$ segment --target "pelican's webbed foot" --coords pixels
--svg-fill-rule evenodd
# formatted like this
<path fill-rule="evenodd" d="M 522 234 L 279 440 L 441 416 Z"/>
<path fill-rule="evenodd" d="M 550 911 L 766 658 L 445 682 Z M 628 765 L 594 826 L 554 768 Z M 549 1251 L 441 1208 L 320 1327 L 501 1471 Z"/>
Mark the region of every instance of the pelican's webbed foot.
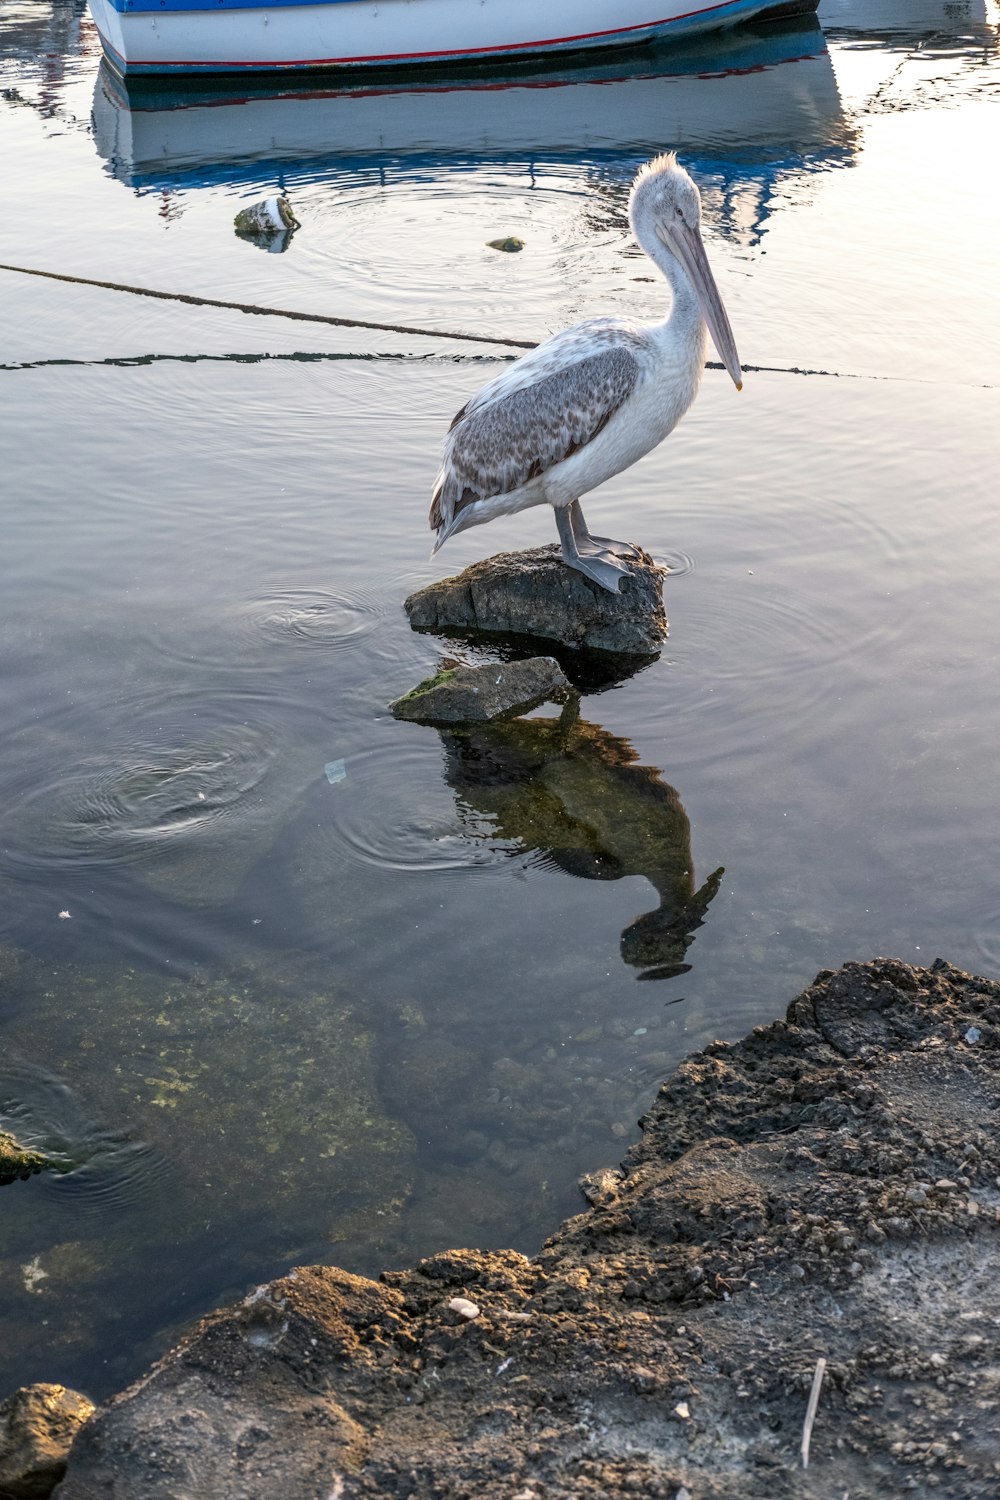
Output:
<path fill-rule="evenodd" d="M 616 559 L 639 560 L 641 556 L 640 549 L 633 544 L 591 534 L 584 518 L 581 502 L 577 500 L 567 507 L 571 524 L 579 553 L 583 556 L 597 557 L 609 561 Z"/>
<path fill-rule="evenodd" d="M 629 570 L 616 560 L 611 553 L 595 549 L 584 552 L 578 545 L 571 517 L 572 506 L 554 507 L 562 557 L 565 563 L 611 593 L 618 594 L 622 579 L 630 576 Z"/>

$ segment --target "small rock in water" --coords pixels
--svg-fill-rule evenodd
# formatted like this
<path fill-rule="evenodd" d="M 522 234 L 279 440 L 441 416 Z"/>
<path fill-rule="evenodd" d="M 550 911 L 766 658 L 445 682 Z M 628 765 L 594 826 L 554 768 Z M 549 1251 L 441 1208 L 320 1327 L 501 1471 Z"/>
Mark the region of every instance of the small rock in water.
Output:
<path fill-rule="evenodd" d="M 234 220 L 235 231 L 238 236 L 272 253 L 279 253 L 285 250 L 295 229 L 301 227 L 286 197 L 274 195 L 237 213 Z"/>
<path fill-rule="evenodd" d="M 464 1321 L 472 1321 L 480 1315 L 480 1307 L 469 1299 L 454 1296 L 447 1304 L 447 1308 Z"/>
<path fill-rule="evenodd" d="M 524 248 L 524 241 L 515 236 L 508 236 L 503 238 L 494 240 L 487 242 L 489 248 L 508 253 L 514 253 L 518 252 Z"/>
<path fill-rule="evenodd" d="M 10 1183 L 19 1178 L 26 1179 L 36 1173 L 40 1172 L 52 1164 L 43 1152 L 23 1145 L 12 1135 L 5 1131 L 0 1130 L 0 1184 Z"/>
<path fill-rule="evenodd" d="M 571 647 L 645 656 L 656 654 L 668 634 L 662 595 L 664 570 L 643 552 L 640 560 L 629 564 L 631 576 L 624 580 L 617 595 L 603 589 L 563 562 L 558 546 L 552 545 L 518 552 L 498 554 L 470 566 L 460 574 L 429 585 L 410 596 L 403 604 L 412 627 L 416 630 L 486 632 L 554 639 Z"/>
<path fill-rule="evenodd" d="M 409 693 L 391 703 L 390 708 L 395 718 L 422 723 L 479 723 L 522 714 L 550 699 L 564 697 L 570 690 L 570 684 L 552 657 L 535 657 L 519 661 L 446 670 L 420 684 Z"/>

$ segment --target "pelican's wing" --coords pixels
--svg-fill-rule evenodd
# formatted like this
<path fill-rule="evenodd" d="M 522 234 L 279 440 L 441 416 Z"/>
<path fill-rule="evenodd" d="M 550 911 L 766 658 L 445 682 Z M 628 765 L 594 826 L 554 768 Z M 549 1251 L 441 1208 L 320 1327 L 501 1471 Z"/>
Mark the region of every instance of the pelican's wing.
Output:
<path fill-rule="evenodd" d="M 612 346 L 541 376 L 538 380 L 481 404 L 472 403 L 455 416 L 432 500 L 430 526 L 439 533 L 438 545 L 447 537 L 461 513 L 479 500 L 509 493 L 543 474 L 594 439 L 630 395 L 639 376 L 639 364 L 629 347 Z"/>

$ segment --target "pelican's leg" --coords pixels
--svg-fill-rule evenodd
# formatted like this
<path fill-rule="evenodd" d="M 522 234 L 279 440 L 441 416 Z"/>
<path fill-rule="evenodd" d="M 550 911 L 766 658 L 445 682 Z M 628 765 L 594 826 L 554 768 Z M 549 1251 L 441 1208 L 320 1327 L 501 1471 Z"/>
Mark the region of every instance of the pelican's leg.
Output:
<path fill-rule="evenodd" d="M 638 560 L 640 556 L 640 550 L 632 544 L 590 534 L 584 517 L 580 501 L 576 500 L 568 507 L 570 518 L 578 548 L 581 554 L 611 560 L 618 558 Z"/>
<path fill-rule="evenodd" d="M 612 559 L 610 555 L 583 554 L 578 547 L 570 513 L 573 506 L 555 506 L 554 508 L 563 561 L 611 593 L 618 593 L 621 580 L 630 575 L 628 569 Z"/>

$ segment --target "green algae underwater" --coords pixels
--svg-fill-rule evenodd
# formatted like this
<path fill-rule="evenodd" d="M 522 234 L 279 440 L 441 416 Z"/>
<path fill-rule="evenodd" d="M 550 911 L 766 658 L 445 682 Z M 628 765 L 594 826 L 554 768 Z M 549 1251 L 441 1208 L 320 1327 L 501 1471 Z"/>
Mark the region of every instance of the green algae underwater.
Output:
<path fill-rule="evenodd" d="M 74 1369 L 93 1387 L 93 1350 L 134 1372 L 136 1350 L 121 1351 L 122 1326 L 162 1344 L 159 1320 L 181 1316 L 188 1284 L 203 1277 L 213 1243 L 229 1247 L 224 1270 L 216 1258 L 210 1273 L 226 1282 L 219 1294 L 236 1294 L 271 1265 L 286 1265 L 323 1239 L 328 1258 L 387 1241 L 410 1188 L 414 1149 L 412 1132 L 385 1112 L 376 1084 L 375 1039 L 356 1012 L 288 961 L 281 969 L 256 962 L 224 974 L 174 982 L 135 970 L 46 963 L 5 951 L 6 985 L 15 987 L 16 1013 L 4 1028 L 5 1065 L 0 1117 L 43 1164 L 58 1163 L 59 1172 L 11 1184 L 0 1201 L 0 1290 L 5 1306 L 5 1362 L 27 1380 L 57 1369 L 64 1381 Z"/>

